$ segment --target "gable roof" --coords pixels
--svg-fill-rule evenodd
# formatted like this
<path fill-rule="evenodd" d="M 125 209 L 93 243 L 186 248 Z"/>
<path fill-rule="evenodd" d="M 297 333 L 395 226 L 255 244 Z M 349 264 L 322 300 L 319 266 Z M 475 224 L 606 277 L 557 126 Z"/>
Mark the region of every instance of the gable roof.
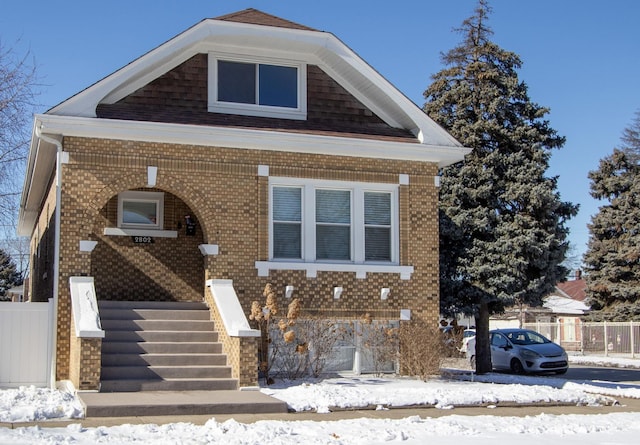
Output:
<path fill-rule="evenodd" d="M 28 235 L 32 229 L 49 179 L 55 167 L 55 148 L 64 136 L 90 137 L 264 150 L 269 150 L 429 162 L 444 166 L 460 161 L 472 150 L 464 147 L 347 46 L 332 34 L 317 30 L 252 9 L 248 9 L 213 19 L 205 19 L 35 118 L 18 224 L 20 234 Z M 328 132 L 297 131 L 293 128 L 284 128 L 277 132 L 243 126 L 232 126 L 209 123 L 198 125 L 180 123 L 104 118 L 97 117 L 98 108 L 113 105 L 197 55 L 212 52 L 256 56 L 292 60 L 316 66 L 388 126 L 400 130 L 414 137 L 382 140 L 360 135 L 349 138 Z"/>
<path fill-rule="evenodd" d="M 554 313 L 565 314 L 585 315 L 591 308 L 581 301 L 575 300 L 557 295 L 549 295 L 545 300 L 543 306 L 549 309 Z"/>
<path fill-rule="evenodd" d="M 590 306 L 585 303 L 586 293 L 586 281 L 583 279 L 576 279 L 558 283 L 555 288 L 555 291 L 545 298 L 543 306 L 550 309 L 553 313 L 576 314 L 582 315 L 586 313 L 590 310 Z"/>
<path fill-rule="evenodd" d="M 586 297 L 586 280 L 580 278 L 563 282 L 556 285 L 557 289 L 561 291 L 565 295 L 569 298 L 579 301 L 585 301 Z"/>
<path fill-rule="evenodd" d="M 215 19 L 206 19 L 202 21 L 108 76 L 49 110 L 46 115 L 96 118 L 97 105 L 114 103 L 199 53 L 215 52 L 242 53 L 250 52 L 304 61 L 318 66 L 363 104 L 390 126 L 407 130 L 413 133 L 419 143 L 432 147 L 454 149 L 449 157 L 443 152 L 438 154 L 438 162 L 443 165 L 459 161 L 468 152 L 450 135 L 355 53 L 331 33 L 319 31 L 278 18 L 253 9 L 249 9 Z"/>
<path fill-rule="evenodd" d="M 316 31 L 315 29 L 275 16 L 263 12 L 253 8 L 249 8 L 244 10 L 217 17 L 214 20 L 229 21 L 250 24 L 269 26 L 303 30 Z"/>

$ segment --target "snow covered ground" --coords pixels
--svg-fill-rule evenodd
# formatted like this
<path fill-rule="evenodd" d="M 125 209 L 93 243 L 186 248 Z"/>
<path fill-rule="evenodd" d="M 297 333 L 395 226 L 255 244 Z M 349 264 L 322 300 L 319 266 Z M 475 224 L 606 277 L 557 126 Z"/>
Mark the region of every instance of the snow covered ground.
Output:
<path fill-rule="evenodd" d="M 372 407 L 382 410 L 392 407 L 427 404 L 446 410 L 461 405 L 484 405 L 488 411 L 486 415 L 471 416 L 451 415 L 436 418 L 412 416 L 402 419 L 359 419 L 324 422 L 320 413 L 317 421 L 261 421 L 247 425 L 231 419 L 221 423 L 212 418 L 204 426 L 187 423 L 131 425 L 91 428 L 82 427 L 81 420 L 67 427 L 44 427 L 42 423 L 36 427 L 0 428 L 0 444 L 86 444 L 107 443 L 111 445 L 135 443 L 174 444 L 369 444 L 401 443 L 406 444 L 443 443 L 461 445 L 470 444 L 479 445 L 513 443 L 521 445 L 538 444 L 542 441 L 560 440 L 565 444 L 636 444 L 640 428 L 640 413 L 625 413 L 582 415 L 540 415 L 532 417 L 517 417 L 491 416 L 490 408 L 500 403 L 558 402 L 594 406 L 611 403 L 619 397 L 640 398 L 640 386 L 615 384 L 611 382 L 575 382 L 553 377 L 514 376 L 505 374 L 489 374 L 481 377 L 466 374 L 466 380 L 435 379 L 425 382 L 403 378 L 347 377 L 292 384 L 278 383 L 261 391 L 286 401 L 291 408 L 300 411 L 314 410 L 319 413 L 328 412 L 331 407 L 349 408 Z M 0 390 L 0 422 L 21 422 L 37 420 L 72 419 L 82 417 L 82 407 L 72 394 L 40 388 L 24 387 L 17 389 Z M 640 360 L 571 357 L 573 363 L 603 363 L 623 367 L 640 367 Z"/>

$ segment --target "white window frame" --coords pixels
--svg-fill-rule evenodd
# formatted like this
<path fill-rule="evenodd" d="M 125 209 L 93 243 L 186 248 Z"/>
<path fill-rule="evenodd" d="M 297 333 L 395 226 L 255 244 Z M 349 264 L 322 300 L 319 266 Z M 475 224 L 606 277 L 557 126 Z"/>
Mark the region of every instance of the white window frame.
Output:
<path fill-rule="evenodd" d="M 300 120 L 306 120 L 307 114 L 307 76 L 306 63 L 283 59 L 255 56 L 240 56 L 236 54 L 209 52 L 208 57 L 208 111 L 213 112 L 263 117 L 269 117 Z M 297 108 L 283 107 L 218 101 L 218 60 L 225 61 L 258 64 L 264 64 L 297 68 Z"/>
<path fill-rule="evenodd" d="M 129 191 L 119 193 L 118 198 L 117 223 L 117 227 L 121 229 L 131 229 L 154 230 L 163 230 L 164 220 L 164 192 Z M 156 204 L 157 213 L 156 216 L 156 224 L 147 224 L 125 223 L 123 221 L 123 206 L 126 201 L 139 202 L 151 202 Z"/>
<path fill-rule="evenodd" d="M 303 232 L 303 236 L 309 234 L 312 238 L 309 244 L 314 249 L 309 256 L 304 258 L 308 261 L 343 263 L 354 262 L 356 257 L 355 253 L 356 245 L 355 238 L 359 235 L 355 225 L 357 220 L 356 215 L 356 195 L 353 188 L 345 187 L 308 185 L 302 189 L 307 192 L 302 196 L 306 201 L 306 208 L 313 207 L 312 211 L 309 212 L 308 217 L 312 216 L 314 219 L 307 219 L 312 227 Z M 345 192 L 349 192 L 350 214 L 350 219 L 348 223 L 336 223 L 318 222 L 316 218 L 316 199 L 318 190 L 331 190 Z M 317 259 L 317 230 L 318 226 L 329 227 L 329 226 L 342 227 L 348 227 L 350 236 L 349 251 L 350 259 L 346 260 L 328 259 Z"/>
<path fill-rule="evenodd" d="M 270 270 L 306 270 L 308 277 L 315 277 L 318 271 L 347 271 L 356 272 L 356 278 L 366 278 L 366 273 L 399 273 L 402 279 L 410 279 L 414 266 L 399 266 L 399 184 L 349 182 L 292 178 L 269 177 L 269 261 L 256 261 L 259 276 L 267 276 Z M 315 260 L 315 189 L 331 189 L 350 190 L 352 194 L 352 232 L 351 239 L 352 257 L 351 261 L 324 260 Z M 302 191 L 302 252 L 300 260 L 273 258 L 273 212 L 272 199 L 274 187 L 300 187 Z M 364 192 L 386 192 L 391 194 L 391 228 L 390 235 L 391 261 L 365 261 Z"/>

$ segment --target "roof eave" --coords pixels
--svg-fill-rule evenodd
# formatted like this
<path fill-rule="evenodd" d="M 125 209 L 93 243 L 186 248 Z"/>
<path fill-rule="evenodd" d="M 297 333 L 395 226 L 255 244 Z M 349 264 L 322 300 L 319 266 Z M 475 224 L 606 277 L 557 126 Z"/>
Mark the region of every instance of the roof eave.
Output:
<path fill-rule="evenodd" d="M 214 51 L 231 51 L 239 53 L 255 51 L 304 61 L 311 64 L 316 64 L 326 71 L 348 91 L 391 126 L 409 130 L 423 143 L 432 145 L 461 146 L 459 142 L 427 116 L 418 106 L 411 101 L 346 45 L 331 33 L 320 31 L 292 29 L 205 19 L 86 89 L 49 110 L 46 114 L 96 117 L 96 108 L 99 103 L 114 103 L 196 54 Z"/>
<path fill-rule="evenodd" d="M 220 146 L 234 148 L 312 153 L 340 156 L 349 156 L 429 162 L 444 166 L 460 161 L 472 150 L 458 145 L 447 146 L 412 142 L 387 141 L 365 138 L 347 137 L 280 131 L 150 122 L 62 116 L 38 115 L 36 118 L 43 133 L 65 136 L 92 137 L 108 139 L 131 140 L 207 146 Z"/>
<path fill-rule="evenodd" d="M 225 147 L 243 149 L 266 150 L 338 156 L 350 156 L 435 163 L 440 167 L 461 161 L 471 149 L 458 146 L 441 146 L 408 142 L 394 142 L 368 139 L 262 130 L 161 123 L 49 115 L 36 115 L 19 214 L 18 233 L 23 236 L 31 236 L 46 188 L 55 168 L 55 147 L 39 137 L 38 132 L 59 139 L 69 136 L 208 146 Z"/>

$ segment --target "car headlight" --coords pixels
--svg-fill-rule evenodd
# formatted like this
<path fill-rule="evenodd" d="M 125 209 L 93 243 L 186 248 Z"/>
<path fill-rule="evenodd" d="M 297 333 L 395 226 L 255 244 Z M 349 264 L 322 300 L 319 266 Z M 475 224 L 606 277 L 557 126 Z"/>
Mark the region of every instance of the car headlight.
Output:
<path fill-rule="evenodd" d="M 531 360 L 536 359 L 541 357 L 541 355 L 534 351 L 529 349 L 521 349 L 520 354 L 523 358 Z"/>

